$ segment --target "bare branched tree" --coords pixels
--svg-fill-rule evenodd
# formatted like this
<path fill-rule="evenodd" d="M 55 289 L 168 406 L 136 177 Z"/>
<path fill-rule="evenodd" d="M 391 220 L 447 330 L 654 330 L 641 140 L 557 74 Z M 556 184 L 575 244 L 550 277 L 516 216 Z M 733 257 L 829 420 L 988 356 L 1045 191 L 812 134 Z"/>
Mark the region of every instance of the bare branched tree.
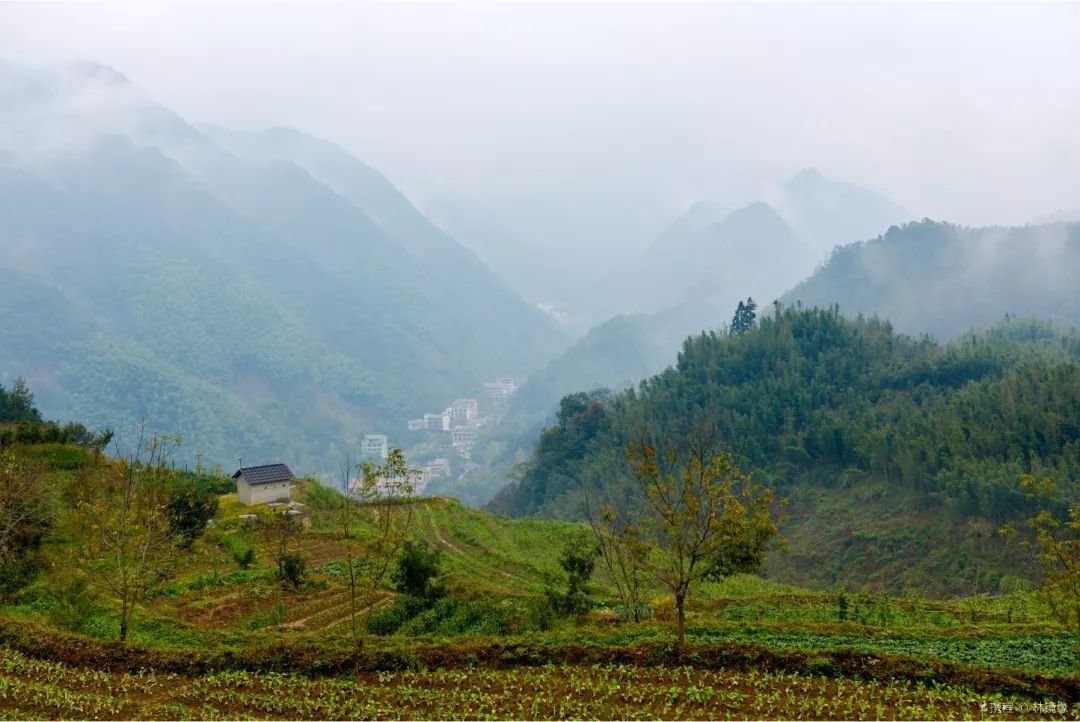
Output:
<path fill-rule="evenodd" d="M 84 537 L 76 560 L 87 582 L 113 598 L 119 606 L 119 639 L 126 642 L 133 610 L 153 591 L 171 576 L 176 547 L 173 532 L 166 512 L 167 496 L 166 486 L 174 473 L 168 464 L 169 455 L 179 446 L 179 440 L 166 436 L 145 437 L 141 434 L 134 453 L 121 457 L 118 463 L 96 466 L 85 471 L 76 486 L 77 504 L 75 513 L 76 529 Z"/>
<path fill-rule="evenodd" d="M 278 568 L 279 579 L 284 583 L 286 579 L 285 566 L 288 557 L 298 553 L 299 544 L 303 537 L 304 526 L 301 521 L 288 513 L 287 509 L 272 509 L 260 515 L 258 527 L 265 549 Z"/>
<path fill-rule="evenodd" d="M 413 504 L 407 502 L 412 493 L 416 471 L 409 467 L 401 450 L 394 448 L 382 464 L 366 461 L 355 466 L 360 476 L 352 477 L 353 466 L 347 461 L 342 473 L 345 485 L 343 496 L 341 520 L 346 547 L 346 577 L 350 592 L 350 619 L 352 634 L 357 634 L 357 616 L 362 603 L 370 605 L 394 561 L 408 538 L 414 512 Z M 360 520 L 368 523 L 359 526 Z"/>
<path fill-rule="evenodd" d="M 15 458 L 12 454 L 5 453 L 0 456 L 0 568 L 20 558 L 28 548 L 36 544 L 48 527 L 50 519 L 49 507 L 46 500 L 45 469 L 42 465 Z"/>
<path fill-rule="evenodd" d="M 623 608 L 623 616 L 636 622 L 641 621 L 642 603 L 641 599 L 644 561 L 649 548 L 641 542 L 640 536 L 635 530 L 635 513 L 626 510 L 621 514 L 610 504 L 600 509 L 587 488 L 583 488 L 587 518 L 597 543 L 602 566 L 614 583 Z"/>

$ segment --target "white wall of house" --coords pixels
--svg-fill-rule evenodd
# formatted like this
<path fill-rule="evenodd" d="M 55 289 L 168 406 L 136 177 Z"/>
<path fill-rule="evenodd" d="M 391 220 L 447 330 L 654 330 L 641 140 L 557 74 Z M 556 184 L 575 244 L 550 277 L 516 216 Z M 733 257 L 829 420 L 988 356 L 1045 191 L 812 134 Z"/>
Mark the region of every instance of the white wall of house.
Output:
<path fill-rule="evenodd" d="M 267 503 L 277 501 L 288 501 L 291 497 L 291 483 L 287 481 L 255 485 L 250 484 L 240 476 L 237 480 L 237 491 L 238 499 L 242 504 L 251 505 Z"/>

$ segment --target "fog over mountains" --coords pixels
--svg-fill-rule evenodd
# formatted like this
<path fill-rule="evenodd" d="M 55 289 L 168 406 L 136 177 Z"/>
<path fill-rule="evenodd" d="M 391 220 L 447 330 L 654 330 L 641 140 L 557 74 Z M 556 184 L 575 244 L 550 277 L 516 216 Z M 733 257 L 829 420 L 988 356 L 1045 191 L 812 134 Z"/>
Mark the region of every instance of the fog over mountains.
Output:
<path fill-rule="evenodd" d="M 400 422 L 452 397 L 476 393 L 483 381 L 499 375 L 524 375 L 567 341 L 546 315 L 524 302 L 469 251 L 433 226 L 378 172 L 329 143 L 284 129 L 248 133 L 196 127 L 152 101 L 116 70 L 81 62 L 36 70 L 5 64 L 0 72 L 4 159 L 0 167 L 0 315 L 0 374 L 27 376 L 46 414 L 114 428 L 129 441 L 135 422 L 185 435 L 188 448 L 225 463 L 241 448 L 253 453 L 285 453 L 296 462 L 334 455 L 361 435 Z"/>
<path fill-rule="evenodd" d="M 1076 225 L 1057 221 L 1023 228 L 968 228 L 926 220 L 876 191 L 809 168 L 750 193 L 693 202 L 642 248 L 628 242 L 591 265 L 542 242 L 544 224 L 452 193 L 424 199 L 430 219 L 383 174 L 332 142 L 284 126 L 244 131 L 184 119 L 112 67 L 82 62 L 34 66 L 0 63 L 0 379 L 27 377 L 46 415 L 115 429 L 129 442 L 140 424 L 185 435 L 189 451 L 224 464 L 238 454 L 273 454 L 320 471 L 369 433 L 402 431 L 407 421 L 459 397 L 479 396 L 483 381 L 510 376 L 524 383 L 498 428 L 484 430 L 474 459 L 496 475 L 483 484 L 498 485 L 514 459 L 525 454 L 565 393 L 634 384 L 672 363 L 686 336 L 726 325 L 738 300 L 753 296 L 764 314 L 776 300 L 889 318 L 898 331 L 948 338 L 1011 314 L 1071 325 L 1080 319 L 1074 279 L 1080 266 Z"/>

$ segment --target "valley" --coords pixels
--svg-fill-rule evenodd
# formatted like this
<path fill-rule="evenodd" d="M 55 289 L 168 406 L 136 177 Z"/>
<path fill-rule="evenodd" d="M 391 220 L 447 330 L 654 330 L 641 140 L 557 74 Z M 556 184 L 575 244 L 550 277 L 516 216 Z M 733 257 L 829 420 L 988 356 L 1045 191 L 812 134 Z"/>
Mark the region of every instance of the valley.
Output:
<path fill-rule="evenodd" d="M 1080 720 L 1080 237 L 1076 86 L 1080 22 L 1075 5 L 642 3 L 113 5 L 0 4 L 0 720 L 63 720 Z"/>

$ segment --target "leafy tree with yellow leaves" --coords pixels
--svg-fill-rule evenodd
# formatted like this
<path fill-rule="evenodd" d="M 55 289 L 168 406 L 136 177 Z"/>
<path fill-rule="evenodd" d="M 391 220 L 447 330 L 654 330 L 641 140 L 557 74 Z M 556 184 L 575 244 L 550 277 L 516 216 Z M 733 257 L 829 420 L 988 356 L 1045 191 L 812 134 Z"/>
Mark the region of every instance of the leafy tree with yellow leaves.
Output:
<path fill-rule="evenodd" d="M 644 568 L 673 596 L 679 645 L 685 643 L 686 605 L 695 585 L 701 581 L 759 569 L 765 560 L 767 546 L 778 531 L 772 511 L 773 494 L 736 467 L 729 452 L 721 449 L 716 426 L 703 422 L 679 438 L 666 441 L 662 446 L 646 441 L 628 443 L 626 456 L 645 500 L 636 524 L 626 527 L 626 533 L 634 535 L 639 543 L 653 546 L 654 550 L 641 558 Z"/>
<path fill-rule="evenodd" d="M 1033 517 L 1027 520 L 1027 526 L 1034 530 L 1034 545 L 1037 557 L 1043 568 L 1044 574 L 1041 590 L 1054 613 L 1062 623 L 1080 632 L 1080 501 L 1074 501 L 1068 505 L 1063 516 L 1054 513 L 1055 500 L 1060 501 L 1060 488 L 1052 478 L 1040 478 L 1030 475 L 1026 475 L 1021 478 L 1021 486 L 1026 492 L 1027 498 L 1041 501 L 1043 508 Z M 1006 524 L 1001 533 L 1011 539 L 1017 531 L 1011 526 Z M 1025 540 L 1022 545 L 1031 545 L 1031 541 Z M 1080 481 L 1076 485 L 1080 492 Z"/>

